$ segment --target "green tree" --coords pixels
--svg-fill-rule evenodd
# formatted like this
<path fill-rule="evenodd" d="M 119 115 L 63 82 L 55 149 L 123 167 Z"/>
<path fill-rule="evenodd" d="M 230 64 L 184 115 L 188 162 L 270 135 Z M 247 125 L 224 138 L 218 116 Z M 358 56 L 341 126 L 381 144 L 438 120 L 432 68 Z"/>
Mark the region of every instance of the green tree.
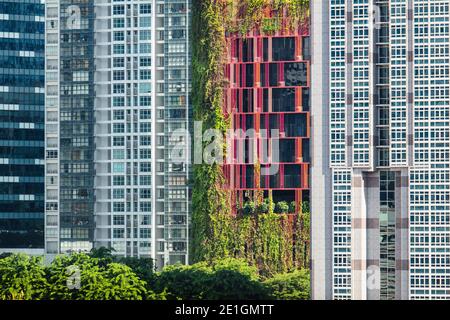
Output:
<path fill-rule="evenodd" d="M 0 259 L 0 300 L 28 300 L 41 299 L 47 289 L 47 285 L 45 277 L 44 268 L 41 257 L 31 256 L 31 257 L 24 254 L 13 254 Z"/>
<path fill-rule="evenodd" d="M 99 296 L 95 297 L 98 299 L 103 300 L 143 300 L 147 295 L 145 287 L 146 283 L 135 274 L 129 266 L 117 263 L 110 263 L 105 269 L 102 274 L 106 280 L 106 285 Z"/>
<path fill-rule="evenodd" d="M 151 282 L 155 270 L 154 267 L 153 259 L 149 258 L 124 257 L 113 255 L 114 249 L 105 248 L 104 246 L 99 248 L 94 248 L 90 251 L 89 255 L 90 257 L 99 259 L 99 263 L 104 266 L 108 265 L 110 263 L 114 262 L 124 264 L 130 267 L 137 276 L 141 279 L 147 282 Z"/>
<path fill-rule="evenodd" d="M 115 256 L 114 258 L 113 253 L 114 249 L 112 249 L 104 247 L 99 247 L 101 248 L 92 248 L 89 254 L 89 256 L 93 258 L 98 259 L 100 264 L 104 266 L 115 261 Z"/>
<path fill-rule="evenodd" d="M 149 258 L 126 257 L 117 257 L 114 262 L 120 263 L 126 265 L 131 268 L 134 273 L 142 280 L 148 283 L 152 281 L 154 277 L 155 269 L 153 259 Z"/>
<path fill-rule="evenodd" d="M 266 287 L 270 290 L 272 298 L 279 300 L 305 300 L 310 299 L 310 281 L 309 270 L 302 269 L 287 273 L 277 274 L 271 278 L 267 279 L 264 283 Z"/>
<path fill-rule="evenodd" d="M 167 299 L 195 300 L 204 298 L 204 289 L 205 280 L 209 277 L 212 272 L 211 268 L 206 265 L 206 263 L 202 262 L 190 266 L 186 265 L 174 265 L 166 266 L 162 271 L 157 274 L 151 287 L 158 293 L 166 292 Z"/>
<path fill-rule="evenodd" d="M 244 260 L 229 258 L 216 260 L 211 266 L 213 271 L 207 281 L 204 298 L 210 300 L 252 300 L 265 299 L 269 298 L 267 290 L 260 281 L 257 268 L 253 266 L 249 266 Z"/>
<path fill-rule="evenodd" d="M 209 264 L 205 262 L 198 263 L 190 266 L 180 265 L 168 266 L 164 268 L 162 272 L 158 273 L 154 288 L 156 292 L 161 292 L 165 290 L 168 299 L 194 300 L 203 299 L 211 300 L 226 299 L 261 299 L 268 298 L 268 291 L 262 284 L 259 279 L 258 273 L 256 268 L 248 265 L 245 261 L 231 258 L 215 260 Z"/>
<path fill-rule="evenodd" d="M 91 292 L 91 286 L 95 290 L 96 286 L 103 288 L 104 284 L 104 279 L 101 275 L 99 264 L 99 259 L 90 257 L 89 255 L 82 253 L 74 254 L 57 256 L 46 269 L 46 275 L 50 288 L 47 293 L 46 299 L 65 300 L 82 300 L 84 295 L 88 295 L 83 298 L 87 299 L 93 297 L 93 292 Z M 77 281 L 79 281 L 79 288 L 77 288 Z M 69 286 L 68 284 L 73 284 L 73 286 Z M 80 273 L 78 275 L 76 270 Z"/>
<path fill-rule="evenodd" d="M 79 253 L 62 256 L 58 256 L 47 269 L 47 276 L 50 287 L 47 299 L 68 300 L 141 300 L 147 297 L 152 297 L 152 292 L 148 293 L 145 288 L 146 283 L 142 280 L 133 272 L 131 268 L 125 265 L 113 262 L 105 265 L 104 260 L 92 257 L 83 253 Z"/>
<path fill-rule="evenodd" d="M 210 263 L 213 271 L 216 272 L 226 270 L 237 272 L 243 275 L 247 278 L 253 281 L 259 281 L 259 275 L 257 267 L 249 265 L 246 261 L 242 259 L 228 258 L 224 258 L 220 259 L 214 261 Z"/>

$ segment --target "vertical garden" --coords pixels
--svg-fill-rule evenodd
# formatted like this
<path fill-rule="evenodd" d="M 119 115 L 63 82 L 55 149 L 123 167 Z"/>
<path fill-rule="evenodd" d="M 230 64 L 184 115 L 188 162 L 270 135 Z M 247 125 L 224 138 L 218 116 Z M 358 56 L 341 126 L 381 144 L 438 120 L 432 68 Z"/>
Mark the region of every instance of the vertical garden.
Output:
<path fill-rule="evenodd" d="M 231 257 L 244 259 L 258 268 L 261 274 L 267 276 L 300 268 L 309 268 L 309 203 L 295 204 L 289 205 L 302 207 L 293 218 L 287 204 L 274 204 L 270 194 L 265 200 L 261 193 L 255 192 L 252 196 L 252 200 L 240 212 L 237 216 L 232 214 L 231 191 L 227 189 L 225 176 L 221 164 L 207 164 L 203 163 L 194 165 L 193 189 L 192 202 L 193 203 L 191 253 L 192 262 L 209 261 L 219 258 Z M 309 14 L 309 0 L 195 0 L 192 9 L 192 76 L 193 80 L 192 97 L 195 121 L 203 121 L 202 130 L 217 129 L 224 134 L 230 126 L 230 121 L 224 113 L 222 107 L 227 80 L 224 73 L 227 56 L 227 35 L 234 33 L 244 37 L 252 30 L 258 30 L 265 35 L 271 35 L 282 29 L 286 31 L 292 30 L 307 22 Z M 204 146 L 211 142 L 205 141 Z M 226 148 L 224 144 L 223 149 L 225 154 Z"/>

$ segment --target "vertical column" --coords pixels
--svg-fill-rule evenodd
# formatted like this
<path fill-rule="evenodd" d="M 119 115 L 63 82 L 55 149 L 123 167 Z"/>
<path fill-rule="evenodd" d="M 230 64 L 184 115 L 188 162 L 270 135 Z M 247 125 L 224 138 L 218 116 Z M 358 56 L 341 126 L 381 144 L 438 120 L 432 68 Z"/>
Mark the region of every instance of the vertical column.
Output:
<path fill-rule="evenodd" d="M 45 117 L 46 127 L 50 126 L 54 127 L 53 132 L 46 129 L 45 138 L 46 143 L 45 160 L 45 169 L 46 181 L 50 179 L 58 179 L 60 167 L 59 162 L 59 78 L 60 71 L 59 48 L 59 42 L 60 36 L 59 32 L 60 16 L 59 1 L 55 0 L 50 0 L 46 2 L 46 51 L 46 66 L 53 64 L 52 69 L 46 68 L 46 78 Z M 45 186 L 45 250 L 47 254 L 55 254 L 59 253 L 59 205 L 59 183 L 50 185 L 46 182 Z"/>
<path fill-rule="evenodd" d="M 341 115 L 345 118 L 345 102 L 342 107 L 342 95 L 346 94 L 338 90 L 337 85 L 344 82 L 341 77 L 332 80 L 334 88 L 330 90 L 330 67 L 334 71 L 341 71 L 340 58 L 342 52 L 341 43 L 345 41 L 345 18 L 338 13 L 344 8 L 327 0 L 311 1 L 311 46 L 312 50 L 311 96 L 311 117 L 312 121 L 311 148 L 312 153 L 311 170 L 311 228 L 311 290 L 313 299 L 330 299 L 334 296 L 333 259 L 332 237 L 333 237 L 332 188 L 330 161 L 342 163 L 343 155 L 339 150 L 339 145 L 345 147 L 345 129 L 344 138 L 332 142 L 330 151 L 331 124 L 338 128 L 340 123 L 330 122 L 330 114 L 336 119 Z M 329 39 L 331 31 L 336 31 L 336 39 Z M 333 41 L 334 55 L 329 54 L 331 41 Z M 330 18 L 334 20 L 335 26 L 329 26 Z M 343 291 L 348 295 L 348 288 L 344 287 Z M 329 106 L 329 111 L 324 107 L 313 107 L 316 106 Z M 336 16 L 331 16 L 331 12 L 336 12 Z M 329 95 L 334 96 L 331 101 Z M 343 276 L 345 282 L 348 277 Z"/>
<path fill-rule="evenodd" d="M 407 17 L 408 11 L 407 0 L 391 2 L 390 31 L 390 37 L 391 49 L 390 56 L 391 66 L 390 89 L 390 135 L 391 139 L 390 143 L 391 151 L 390 149 L 391 166 L 403 166 L 407 165 L 407 104 L 410 99 L 407 94 L 407 56 L 408 52 L 407 39 Z"/>

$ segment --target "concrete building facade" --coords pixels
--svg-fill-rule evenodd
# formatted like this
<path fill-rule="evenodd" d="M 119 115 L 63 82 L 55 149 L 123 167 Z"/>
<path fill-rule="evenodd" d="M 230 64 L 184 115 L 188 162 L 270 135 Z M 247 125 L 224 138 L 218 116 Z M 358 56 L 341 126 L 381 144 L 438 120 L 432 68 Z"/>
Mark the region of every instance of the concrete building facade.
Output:
<path fill-rule="evenodd" d="M 189 44 L 190 2 L 175 0 L 160 1 L 116 0 L 112 1 L 50 0 L 46 2 L 46 113 L 47 117 L 46 148 L 46 252 L 52 254 L 76 251 L 87 251 L 94 247 L 113 248 L 116 255 L 155 258 L 157 267 L 176 262 L 186 263 L 188 251 L 189 190 L 188 186 L 189 164 L 174 162 L 170 150 L 175 142 L 186 154 L 189 147 L 187 135 L 173 137 L 172 133 L 178 129 L 188 128 L 190 114 L 189 101 Z"/>

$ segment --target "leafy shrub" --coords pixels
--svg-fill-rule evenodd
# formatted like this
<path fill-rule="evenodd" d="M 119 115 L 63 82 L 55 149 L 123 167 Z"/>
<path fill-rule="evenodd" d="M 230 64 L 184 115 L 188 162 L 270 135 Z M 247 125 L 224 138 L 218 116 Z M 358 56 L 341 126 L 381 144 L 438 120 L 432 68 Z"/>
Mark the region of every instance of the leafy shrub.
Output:
<path fill-rule="evenodd" d="M 249 265 L 244 259 L 227 258 L 197 263 L 193 265 L 175 265 L 167 266 L 160 272 L 151 273 L 150 281 L 146 283 L 127 265 L 116 262 L 105 263 L 109 258 L 105 251 L 97 251 L 94 257 L 84 253 L 70 254 L 56 257 L 50 265 L 44 267 L 41 257 L 32 257 L 22 254 L 13 254 L 0 259 L 0 300 L 26 299 L 77 300 L 155 300 L 172 299 L 195 300 L 201 299 L 218 300 L 298 299 L 309 299 L 309 275 L 306 269 L 277 275 L 262 282 L 257 267 Z M 132 262 L 138 265 L 137 269 L 144 268 L 145 261 L 142 265 L 137 260 Z"/>
<path fill-rule="evenodd" d="M 167 266 L 157 276 L 154 287 L 156 292 L 166 292 L 167 299 L 197 300 L 202 299 L 214 300 L 223 299 L 261 299 L 268 298 L 268 291 L 259 280 L 257 269 L 248 265 L 245 261 L 231 258 L 217 260 L 209 264 L 202 262 L 189 266 L 181 265 Z"/>
<path fill-rule="evenodd" d="M 282 202 L 278 202 L 275 207 L 275 212 L 278 213 L 288 213 L 289 209 L 289 205 L 284 201 L 280 201 Z"/>
<path fill-rule="evenodd" d="M 289 207 L 289 212 L 291 213 L 295 213 L 296 211 L 297 205 L 295 201 L 291 201 L 293 202 L 290 202 Z"/>
<path fill-rule="evenodd" d="M 308 270 L 302 269 L 303 270 L 298 270 L 288 273 L 278 274 L 267 280 L 264 283 L 271 293 L 271 297 L 278 300 L 306 300 L 310 298 L 310 278 Z"/>
<path fill-rule="evenodd" d="M 251 215 L 255 213 L 256 207 L 254 202 L 253 201 L 249 201 L 245 203 L 243 207 L 243 214 L 246 215 Z"/>
<path fill-rule="evenodd" d="M 41 257 L 31 257 L 24 254 L 12 254 L 0 259 L 0 300 L 27 300 L 40 299 L 44 294 L 47 288 L 47 281 L 46 283 L 44 268 Z"/>

